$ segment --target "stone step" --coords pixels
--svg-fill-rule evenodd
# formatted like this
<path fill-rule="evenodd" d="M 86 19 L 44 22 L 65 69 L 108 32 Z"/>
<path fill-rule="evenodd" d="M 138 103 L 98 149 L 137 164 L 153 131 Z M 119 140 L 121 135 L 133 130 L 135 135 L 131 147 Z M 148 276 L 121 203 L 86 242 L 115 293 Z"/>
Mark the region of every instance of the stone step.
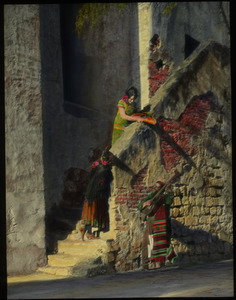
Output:
<path fill-rule="evenodd" d="M 72 273 L 73 276 L 80 277 L 92 277 L 100 275 L 104 275 L 104 274 L 108 273 L 108 266 L 103 264 L 100 264 L 96 265 L 81 265 L 77 267 L 73 268 Z"/>
<path fill-rule="evenodd" d="M 54 256 L 58 254 L 65 254 L 69 255 L 82 256 L 93 257 L 102 256 L 106 253 L 106 249 L 103 248 L 105 247 L 95 248 L 89 247 L 91 248 L 85 247 L 77 246 L 73 244 L 71 245 L 72 246 L 63 244 L 58 247 L 58 251 L 57 254 L 53 255 Z"/>
<path fill-rule="evenodd" d="M 54 267 L 50 266 L 42 267 L 38 269 L 38 273 L 50 274 L 51 275 L 57 276 L 74 277 L 72 276 L 79 277 L 94 277 L 94 276 L 106 274 L 108 272 L 108 268 L 107 265 L 101 264 L 93 265 L 95 264 L 89 265 L 91 264 L 81 264 L 81 265 L 73 267 Z"/>
<path fill-rule="evenodd" d="M 72 240 L 79 240 L 77 241 L 81 240 L 81 231 L 80 233 L 79 229 L 75 229 L 73 230 L 68 234 L 67 239 Z M 107 238 L 105 237 L 109 236 L 109 232 L 107 233 L 106 231 L 105 233 L 103 232 L 100 233 L 100 238 L 97 240 L 107 240 Z M 86 242 L 88 240 L 86 236 L 86 234 L 84 238 Z M 95 241 L 94 239 L 93 241 Z"/>
<path fill-rule="evenodd" d="M 84 277 L 91 277 L 106 273 L 108 269 L 108 260 L 107 253 L 108 251 L 107 240 L 104 233 L 101 233 L 101 237 L 98 239 L 88 240 L 85 235 L 85 241 L 82 241 L 79 229 L 80 226 L 79 221 L 75 226 L 73 231 L 63 240 L 58 240 L 58 252 L 55 254 L 48 255 L 48 265 L 42 268 L 39 268 L 39 272 L 52 275 L 69 277 L 73 276 Z"/>
<path fill-rule="evenodd" d="M 68 241 L 82 241 L 81 236 L 79 233 L 73 232 L 68 234 L 66 239 L 63 241 L 67 240 Z"/>
<path fill-rule="evenodd" d="M 48 258 L 48 265 L 54 267 L 72 267 L 80 264 L 93 263 L 98 257 L 99 256 L 95 255 L 92 257 L 85 254 L 80 254 L 74 255 L 76 254 L 71 255 L 71 254 L 58 253 L 55 255 L 49 255 Z"/>
<path fill-rule="evenodd" d="M 60 251 L 64 249 L 72 248 L 81 249 L 81 250 L 85 249 L 90 252 L 92 250 L 96 250 L 101 251 L 99 250 L 104 249 L 104 251 L 107 247 L 107 244 L 105 240 L 101 239 L 89 240 L 81 241 L 83 240 L 73 239 L 68 238 L 65 240 L 58 241 L 58 251 Z"/>
<path fill-rule="evenodd" d="M 37 272 L 39 273 L 50 274 L 56 276 L 71 276 L 72 274 L 72 267 L 60 267 L 44 266 L 46 267 L 42 267 L 38 268 Z"/>

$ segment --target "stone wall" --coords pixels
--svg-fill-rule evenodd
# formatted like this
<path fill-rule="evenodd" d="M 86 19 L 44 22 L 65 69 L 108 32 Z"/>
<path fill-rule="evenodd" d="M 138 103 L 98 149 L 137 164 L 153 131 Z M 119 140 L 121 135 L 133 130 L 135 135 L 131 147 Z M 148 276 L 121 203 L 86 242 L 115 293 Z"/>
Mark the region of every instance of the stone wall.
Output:
<path fill-rule="evenodd" d="M 111 150 L 126 166 L 126 172 L 115 165 L 113 170 L 114 176 L 113 189 L 110 201 L 110 214 L 114 216 L 116 223 L 112 226 L 113 238 L 111 245 L 110 262 L 118 270 L 122 271 L 139 268 L 141 260 L 141 247 L 144 225 L 141 221 L 136 207 L 157 180 L 167 181 L 171 177 L 175 170 L 184 170 L 183 175 L 173 184 L 174 196 L 174 201 L 171 208 L 172 230 L 172 243 L 178 253 L 178 260 L 180 264 L 199 263 L 232 257 L 233 233 L 232 182 L 231 138 L 230 75 L 230 57 L 228 48 L 216 43 L 210 43 L 201 48 L 178 68 L 161 87 L 158 94 L 151 99 L 152 110 L 157 119 L 157 126 L 155 127 L 135 123 L 129 126 L 126 132 L 114 146 Z"/>
<path fill-rule="evenodd" d="M 77 103 L 69 103 L 69 99 L 64 97 L 64 85 L 63 78 L 69 74 L 64 74 L 62 57 L 60 19 L 60 5 L 40 5 L 40 32 L 42 67 L 43 120 L 44 128 L 44 159 L 46 194 L 46 210 L 50 210 L 54 203 L 59 204 L 63 199 L 64 181 L 64 174 L 72 168 L 89 172 L 92 159 L 96 160 L 104 149 L 110 146 L 113 122 L 117 109 L 117 102 L 123 95 L 124 91 L 129 84 L 139 85 L 139 74 L 132 66 L 138 58 L 138 47 L 134 47 L 138 42 L 136 23 L 137 13 L 132 5 L 128 6 L 119 14 L 115 6 L 106 11 L 100 23 L 94 28 L 87 26 L 82 36 L 77 36 L 73 27 L 71 30 L 74 36 L 74 47 L 80 45 L 81 49 L 75 48 L 78 56 L 82 55 L 87 67 L 86 73 L 81 75 L 80 65 L 76 65 L 77 61 L 75 54 L 74 68 L 77 72 L 75 76 L 83 76 L 83 83 L 80 87 L 80 93 L 83 97 L 81 106 Z M 95 72 L 93 68 L 97 68 L 97 63 L 101 64 L 96 78 L 89 75 L 88 70 Z M 79 6 L 74 4 L 75 13 Z M 67 5 L 62 5 L 62 9 L 66 9 Z M 99 89 L 96 88 L 99 81 Z M 96 103 L 96 109 L 93 108 Z"/>
<path fill-rule="evenodd" d="M 160 43 L 157 51 L 150 51 L 149 64 L 149 97 L 153 96 L 172 71 L 177 67 L 190 55 L 199 47 L 203 45 L 207 41 L 211 40 L 230 47 L 230 19 L 229 12 L 230 6 L 229 2 L 200 2 L 196 3 L 182 2 L 160 2 L 150 4 L 151 18 L 151 29 L 152 37 L 157 33 L 160 39 Z M 209 11 L 212 13 L 210 18 L 207 16 Z M 146 49 L 143 46 L 142 53 Z M 142 81 L 144 81 L 143 74 L 142 75 Z M 163 63 L 163 66 L 159 66 Z"/>
<path fill-rule="evenodd" d="M 44 174 L 42 148 L 43 150 L 42 121 L 41 67 L 40 59 L 39 42 L 39 33 L 40 29 L 39 18 L 39 11 L 37 5 L 6 5 L 4 8 L 4 36 L 5 72 L 5 116 L 6 138 L 6 199 L 7 239 L 7 274 L 27 273 L 46 263 L 45 246 L 45 222 L 44 224 L 45 210 L 44 186 L 43 177 Z"/>
<path fill-rule="evenodd" d="M 96 89 L 98 79 L 90 77 L 88 73 L 83 74 L 85 85 L 84 96 L 87 89 L 88 94 L 83 100 L 88 103 L 96 103 L 97 111 L 89 109 L 85 110 L 79 105 L 71 103 L 66 105 L 64 97 L 63 66 L 61 43 L 60 12 L 60 5 L 44 4 L 40 5 L 5 5 L 4 27 L 5 41 L 5 68 L 6 88 L 5 93 L 6 115 L 6 179 L 7 229 L 8 243 L 7 247 L 8 265 L 8 274 L 19 273 L 25 273 L 33 271 L 40 265 L 46 264 L 45 245 L 45 215 L 50 215 L 51 209 L 67 198 L 64 183 L 65 177 L 71 169 L 84 172 L 89 171 L 92 158 L 96 159 L 106 147 L 110 145 L 113 123 L 117 108 L 117 102 L 123 95 L 125 89 L 131 84 L 139 85 L 138 58 L 138 42 L 137 11 L 132 4 L 128 5 L 120 15 L 114 6 L 106 12 L 102 21 L 95 30 L 87 26 L 84 38 L 77 37 L 83 48 L 84 59 L 91 68 L 94 61 L 101 64 L 99 71 L 99 90 Z M 70 190 L 68 202 L 73 202 L 74 193 Z M 81 68 L 77 65 L 78 76 Z M 22 260 L 22 253 L 26 259 Z"/>
<path fill-rule="evenodd" d="M 140 88 L 139 56 L 141 52 L 139 45 L 138 9 L 136 3 L 131 3 L 119 14 L 116 7 L 111 7 L 105 14 L 96 28 L 87 27 L 84 36 L 78 39 L 86 62 L 99 73 L 99 80 L 89 78 L 89 69 L 82 76 L 78 65 L 78 75 L 84 77 L 83 95 L 87 90 L 89 96 L 84 96 L 83 103 L 95 103 L 99 111 L 87 109 L 78 104 L 66 103 L 64 96 L 63 61 L 61 45 L 60 6 L 48 4 L 36 5 L 5 5 L 4 9 L 6 137 L 6 180 L 8 273 L 24 273 L 29 272 L 46 263 L 45 250 L 45 226 L 44 219 L 54 205 L 59 203 L 63 198 L 65 176 L 72 170 L 88 171 L 93 158 L 110 144 L 113 122 L 117 108 L 117 101 L 121 98 L 126 87 L 132 84 Z M 173 225 L 173 242 L 183 255 L 181 259 L 187 261 L 186 231 L 180 226 L 188 224 L 207 231 L 208 239 L 223 243 L 217 253 L 226 249 L 231 243 L 232 236 L 231 185 L 231 133 L 229 56 L 227 47 L 222 49 L 222 45 L 229 46 L 229 41 L 226 12 L 228 3 L 223 3 L 223 11 L 218 4 L 209 3 L 192 6 L 188 2 L 175 5 L 166 10 L 169 4 L 161 3 L 153 3 L 151 32 L 160 34 L 163 44 L 173 57 L 177 67 L 184 58 L 184 37 L 187 33 L 202 43 L 206 39 L 216 39 L 221 45 L 215 44 L 187 60 L 173 71 L 166 82 L 150 100 L 153 111 L 156 117 L 162 116 L 163 129 L 170 119 L 175 126 L 172 137 L 179 139 L 179 126 L 175 123 L 194 97 L 206 97 L 210 91 L 216 101 L 218 110 L 209 110 L 205 120 L 205 127 L 183 145 L 198 150 L 187 154 L 192 158 L 205 179 L 204 185 L 192 166 L 191 177 L 183 179 L 176 188 L 176 197 L 172 212 L 176 221 Z M 111 197 L 110 218 L 111 233 L 115 240 L 110 256 L 118 269 L 136 268 L 140 261 L 140 242 L 143 227 L 136 212 L 137 201 L 147 193 L 157 178 L 165 181 L 169 176 L 169 172 L 176 168 L 161 141 L 157 133 L 143 124 L 132 124 L 120 141 L 122 149 L 116 146 L 111 150 L 130 167 L 129 174 L 115 167 L 113 193 Z M 207 14 L 211 9 L 213 18 L 201 17 L 200 27 L 195 25 L 202 13 Z M 193 252 L 199 251 L 191 241 L 187 240 Z M 178 165 L 183 165 L 183 158 L 176 156 Z M 196 225 L 196 217 L 200 210 L 201 216 Z M 200 194 L 194 194 L 193 188 L 201 190 Z M 195 21 L 191 20 L 190 15 L 194 15 Z M 207 228 L 207 221 L 212 221 Z"/>
<path fill-rule="evenodd" d="M 167 49 L 176 66 L 180 65 L 185 58 L 187 53 L 186 36 L 200 43 L 210 40 L 220 43 L 229 47 L 230 45 L 230 1 L 225 1 L 221 2 L 219 1 L 207 2 L 201 1 L 199 2 L 157 2 L 152 4 L 152 32 L 160 35 L 162 41 L 162 45 Z M 189 45 L 191 49 L 193 45 Z"/>

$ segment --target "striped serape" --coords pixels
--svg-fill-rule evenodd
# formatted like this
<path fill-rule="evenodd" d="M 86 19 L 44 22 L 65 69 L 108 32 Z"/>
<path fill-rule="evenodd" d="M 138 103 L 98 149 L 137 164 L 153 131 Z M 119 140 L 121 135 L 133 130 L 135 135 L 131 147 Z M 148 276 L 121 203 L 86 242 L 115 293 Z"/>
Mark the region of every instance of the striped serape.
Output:
<path fill-rule="evenodd" d="M 153 224 L 153 235 L 152 233 L 153 243 L 152 241 L 153 247 L 151 253 L 150 260 L 156 262 L 164 263 L 166 262 L 166 258 L 172 263 L 177 256 L 173 248 L 169 243 L 167 239 L 167 227 L 166 214 L 166 210 L 165 206 L 161 206 L 163 207 L 160 207 L 155 215 L 155 221 Z"/>

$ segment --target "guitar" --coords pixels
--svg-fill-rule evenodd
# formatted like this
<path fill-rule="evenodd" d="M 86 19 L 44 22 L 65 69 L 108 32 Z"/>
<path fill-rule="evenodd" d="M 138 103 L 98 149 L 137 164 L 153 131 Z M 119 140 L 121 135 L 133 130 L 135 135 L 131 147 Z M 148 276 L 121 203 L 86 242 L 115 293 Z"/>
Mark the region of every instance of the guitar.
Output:
<path fill-rule="evenodd" d="M 162 205 L 164 201 L 164 197 L 160 197 L 162 196 L 162 194 L 167 186 L 169 184 L 182 174 L 181 172 L 176 171 L 174 176 L 169 179 L 158 191 L 151 200 L 151 204 L 147 206 L 144 207 L 141 211 L 141 219 L 144 221 L 146 218 L 152 211 L 157 204 L 157 206 L 156 210 L 158 210 L 161 205 Z"/>

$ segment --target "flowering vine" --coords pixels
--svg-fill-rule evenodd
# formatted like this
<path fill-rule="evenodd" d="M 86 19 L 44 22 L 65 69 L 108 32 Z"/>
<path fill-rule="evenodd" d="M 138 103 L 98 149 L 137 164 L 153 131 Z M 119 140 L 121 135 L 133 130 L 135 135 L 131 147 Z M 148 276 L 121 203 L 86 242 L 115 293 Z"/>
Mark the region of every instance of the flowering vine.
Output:
<path fill-rule="evenodd" d="M 105 157 L 106 156 L 102 156 L 99 160 L 94 161 L 92 165 L 91 164 L 91 169 L 93 169 L 97 166 L 100 165 L 104 165 L 104 166 L 108 164 L 108 162 Z"/>

